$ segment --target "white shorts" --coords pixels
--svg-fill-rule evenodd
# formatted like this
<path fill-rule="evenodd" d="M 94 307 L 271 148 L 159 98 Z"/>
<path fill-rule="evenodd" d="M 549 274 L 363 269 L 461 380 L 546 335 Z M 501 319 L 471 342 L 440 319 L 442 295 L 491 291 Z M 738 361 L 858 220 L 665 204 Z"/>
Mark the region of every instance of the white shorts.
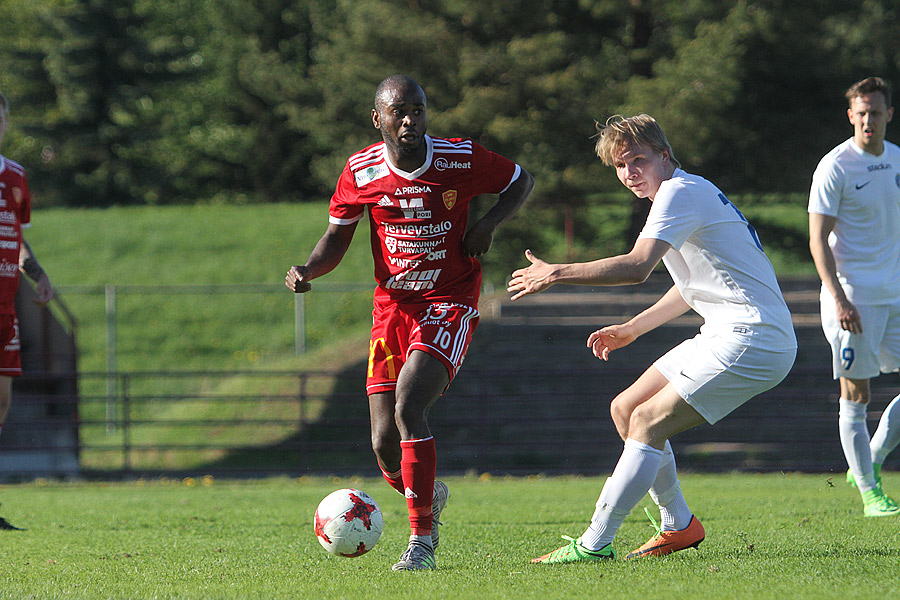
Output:
<path fill-rule="evenodd" d="M 761 336 L 756 336 L 750 326 L 736 326 L 730 331 L 720 329 L 710 333 L 704 331 L 692 338 L 681 343 L 656 361 L 654 365 L 673 386 L 682 398 L 698 412 L 708 423 L 713 424 L 755 396 L 772 388 L 782 381 L 793 365 L 796 355 L 796 348 L 772 350 L 766 348 Z"/>
<path fill-rule="evenodd" d="M 900 369 L 900 299 L 892 305 L 876 305 L 854 304 L 860 316 L 863 333 L 854 334 L 842 329 L 837 319 L 834 299 L 828 291 L 823 289 L 820 298 L 821 317 L 824 334 L 832 349 L 834 378 L 869 379 L 878 375 Z"/>

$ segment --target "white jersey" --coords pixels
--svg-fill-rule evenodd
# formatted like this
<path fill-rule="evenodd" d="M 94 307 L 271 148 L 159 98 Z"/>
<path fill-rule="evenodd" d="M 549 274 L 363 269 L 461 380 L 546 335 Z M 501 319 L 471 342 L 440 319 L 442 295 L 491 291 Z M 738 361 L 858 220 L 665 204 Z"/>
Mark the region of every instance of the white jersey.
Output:
<path fill-rule="evenodd" d="M 677 169 L 671 178 L 662 183 L 654 199 L 646 222 L 639 237 L 666 241 L 673 246 L 663 257 L 663 261 L 680 293 L 691 308 L 704 318 L 704 328 L 725 328 L 736 331 L 744 327 L 757 333 L 767 349 L 776 351 L 796 349 L 796 340 L 789 311 L 785 303 L 771 263 L 763 251 L 756 232 L 740 212 L 717 187 L 703 178 Z"/>
<path fill-rule="evenodd" d="M 884 152 L 879 156 L 865 152 L 850 138 L 823 157 L 814 173 L 807 212 L 833 217 L 837 220 L 828 240 L 835 259 L 840 283 L 850 301 L 868 304 L 882 304 L 894 302 L 900 298 L 900 147 L 886 141 Z"/>

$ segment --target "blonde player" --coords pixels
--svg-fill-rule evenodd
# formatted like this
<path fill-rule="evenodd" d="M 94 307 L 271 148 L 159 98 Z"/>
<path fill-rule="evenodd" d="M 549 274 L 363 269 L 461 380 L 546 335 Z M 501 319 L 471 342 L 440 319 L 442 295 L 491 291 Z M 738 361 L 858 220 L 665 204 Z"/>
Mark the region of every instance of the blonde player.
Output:
<path fill-rule="evenodd" d="M 643 283 L 661 259 L 676 283 L 657 303 L 625 323 L 600 329 L 588 336 L 587 345 L 599 359 L 608 360 L 612 352 L 692 308 L 705 319 L 699 334 L 668 351 L 612 402 L 611 414 L 625 445 L 616 468 L 603 487 L 589 525 L 579 538 L 531 562 L 565 563 L 616 558 L 612 543 L 619 526 L 647 492 L 660 508 L 661 530 L 646 543 L 628 554 L 626 558 L 658 556 L 696 546 L 706 538 L 704 528 L 688 506 L 681 491 L 669 437 L 706 422 L 714 424 L 748 400 L 778 384 L 788 374 L 796 355 L 796 340 L 789 313 L 772 268 L 751 225 L 719 189 L 705 179 L 682 170 L 662 129 L 650 115 L 640 115 L 628 118 L 612 117 L 601 130 L 595 151 L 605 164 L 614 166 L 619 180 L 637 196 L 653 201 L 648 218 L 632 250 L 628 254 L 577 264 L 548 264 L 526 251 L 530 266 L 514 272 L 508 288 L 514 300 L 557 284 L 614 285 Z"/>

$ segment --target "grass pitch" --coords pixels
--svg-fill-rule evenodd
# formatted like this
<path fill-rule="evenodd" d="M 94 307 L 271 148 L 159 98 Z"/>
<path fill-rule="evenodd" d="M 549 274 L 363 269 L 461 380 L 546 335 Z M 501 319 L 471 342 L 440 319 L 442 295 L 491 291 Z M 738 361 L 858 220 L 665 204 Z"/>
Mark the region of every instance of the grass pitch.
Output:
<path fill-rule="evenodd" d="M 119 483 L 34 483 L 0 486 L 3 517 L 27 531 L 0 531 L 0 598 L 438 598 L 469 599 L 504 598 L 705 599 L 870 598 L 872 590 L 900 590 L 900 518 L 864 519 L 858 493 L 844 483 L 842 475 L 684 475 L 680 478 L 690 505 L 707 529 L 707 540 L 698 548 L 660 559 L 552 566 L 530 564 L 528 560 L 562 544 L 561 534 L 577 536 L 585 527 L 604 479 L 581 477 L 498 478 L 469 476 L 444 478 L 453 493 L 445 513 L 436 573 L 394 573 L 389 570 L 405 547 L 408 530 L 404 500 L 379 479 L 279 478 L 254 481 L 220 481 L 209 478 Z M 316 543 L 311 520 L 320 498 L 340 487 L 359 487 L 374 496 L 385 514 L 385 531 L 377 547 L 363 558 L 343 559 L 329 555 Z M 624 523 L 615 544 L 621 557 L 653 534 L 642 510 L 651 503 L 646 498 Z M 900 490 L 900 476 L 889 472 L 884 479 L 887 491 Z"/>

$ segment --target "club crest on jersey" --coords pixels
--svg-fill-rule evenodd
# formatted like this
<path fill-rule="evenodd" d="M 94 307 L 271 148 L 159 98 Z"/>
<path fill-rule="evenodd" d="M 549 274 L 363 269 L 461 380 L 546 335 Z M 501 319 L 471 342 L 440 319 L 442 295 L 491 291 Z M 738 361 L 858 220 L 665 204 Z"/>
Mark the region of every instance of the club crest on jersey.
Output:
<path fill-rule="evenodd" d="M 388 167 L 383 163 L 381 164 L 373 165 L 354 173 L 355 180 L 358 187 L 362 187 L 389 174 Z"/>
<path fill-rule="evenodd" d="M 22 189 L 18 187 L 13 187 L 11 191 L 12 191 L 13 198 L 17 204 L 21 204 L 23 200 L 24 196 Z"/>
<path fill-rule="evenodd" d="M 458 194 L 456 190 L 448 190 L 442 193 L 442 197 L 445 207 L 449 210 L 453 208 L 456 203 Z"/>

